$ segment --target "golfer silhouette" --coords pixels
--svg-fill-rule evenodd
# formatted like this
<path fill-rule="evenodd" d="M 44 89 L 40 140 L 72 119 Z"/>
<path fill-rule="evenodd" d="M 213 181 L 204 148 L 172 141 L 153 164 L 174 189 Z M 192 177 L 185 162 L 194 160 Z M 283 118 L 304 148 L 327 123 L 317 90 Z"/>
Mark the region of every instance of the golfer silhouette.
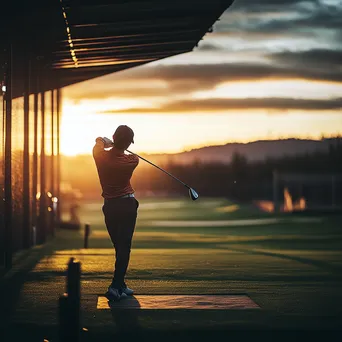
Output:
<path fill-rule="evenodd" d="M 115 265 L 113 279 L 106 293 L 106 297 L 110 300 L 120 300 L 128 296 L 133 295 L 133 290 L 126 286 L 125 279 L 130 257 L 131 245 L 134 232 L 139 204 L 134 195 L 134 191 L 130 182 L 132 175 L 139 162 L 139 158 L 134 155 L 128 155 L 123 152 L 134 142 L 134 133 L 132 129 L 125 125 L 121 125 L 116 130 L 113 136 L 113 141 L 107 138 L 100 137 L 96 138 L 96 143 L 93 149 L 93 155 L 97 169 L 102 189 L 102 196 L 104 199 L 104 204 L 102 208 L 107 229 L 115 250 Z"/>

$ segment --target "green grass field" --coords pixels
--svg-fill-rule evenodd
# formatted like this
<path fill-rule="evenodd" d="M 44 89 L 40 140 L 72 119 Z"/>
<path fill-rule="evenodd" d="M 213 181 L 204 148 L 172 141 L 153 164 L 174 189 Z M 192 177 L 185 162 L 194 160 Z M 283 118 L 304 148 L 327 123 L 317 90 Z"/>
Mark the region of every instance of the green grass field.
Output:
<path fill-rule="evenodd" d="M 264 213 L 253 207 L 241 206 L 232 203 L 225 199 L 211 198 L 193 202 L 187 199 L 149 199 L 141 200 L 133 245 L 133 249 L 148 248 L 152 249 L 161 248 L 173 249 L 194 248 L 224 252 L 236 248 L 259 249 L 280 254 L 298 255 L 313 254 L 318 258 L 332 258 L 335 253 L 339 261 L 342 244 L 342 224 L 341 217 L 306 217 L 288 214 L 278 215 Z M 92 231 L 91 244 L 97 248 L 107 248 L 111 246 L 104 223 L 101 209 L 102 202 L 82 203 L 80 214 L 82 223 L 90 223 Z"/>
<path fill-rule="evenodd" d="M 341 307 L 338 303 L 342 302 L 341 286 L 342 282 L 342 230 L 341 217 L 307 217 L 295 215 L 275 215 L 264 213 L 250 206 L 239 206 L 223 198 L 201 199 L 196 202 L 185 199 L 163 199 L 140 199 L 139 212 L 127 280 L 139 293 L 182 294 L 246 293 L 262 308 L 260 312 L 211 313 L 211 324 L 207 322 L 208 313 L 203 313 L 195 319 L 203 320 L 202 325 L 225 326 L 229 324 L 270 327 L 301 327 L 314 329 L 320 327 L 336 327 L 337 322 L 341 322 Z M 101 208 L 102 202 L 96 203 L 84 203 L 81 209 L 81 221 L 91 223 L 90 250 L 84 252 L 84 272 L 89 275 L 98 274 L 100 263 L 103 277 L 110 276 L 112 268 L 112 254 L 111 245 L 104 226 Z M 168 323 L 158 318 L 144 321 L 144 325 L 158 327 Z M 185 318 L 179 321 L 180 326 L 194 325 L 193 315 Z M 95 251 L 99 255 L 93 263 L 87 263 L 87 254 Z"/>
<path fill-rule="evenodd" d="M 82 324 L 89 330 L 86 334 L 91 341 L 107 340 L 111 334 L 120 331 L 178 331 L 184 329 L 210 329 L 209 339 L 221 329 L 247 331 L 264 329 L 282 331 L 306 330 L 312 332 L 324 329 L 334 330 L 341 329 L 342 315 L 342 225 L 340 216 L 330 216 L 274 215 L 263 213 L 250 206 L 234 204 L 223 198 L 200 198 L 196 203 L 188 199 L 141 199 L 127 278 L 127 283 L 139 294 L 246 294 L 262 309 L 254 310 L 127 310 L 122 311 L 96 310 L 97 296 L 104 293 L 111 279 L 114 260 L 114 253 L 103 221 L 102 202 L 83 202 L 80 209 L 81 223 L 91 223 L 91 232 L 88 249 L 83 249 L 83 232 L 58 231 L 51 253 L 36 266 L 24 288 L 20 307 L 17 311 L 17 322 L 35 323 L 44 316 L 44 324 L 56 324 L 56 297 L 65 290 L 65 267 L 70 256 L 74 256 L 82 262 Z M 28 315 L 28 307 L 33 309 Z M 248 335 L 248 340 L 255 335 Z"/>

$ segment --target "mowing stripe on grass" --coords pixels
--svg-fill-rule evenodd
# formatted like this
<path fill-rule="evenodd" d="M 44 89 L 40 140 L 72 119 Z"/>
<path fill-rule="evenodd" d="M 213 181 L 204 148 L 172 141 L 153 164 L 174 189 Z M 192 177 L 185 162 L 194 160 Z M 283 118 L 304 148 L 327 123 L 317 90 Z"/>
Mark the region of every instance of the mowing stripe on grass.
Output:
<path fill-rule="evenodd" d="M 261 308 L 250 298 L 246 295 L 138 295 L 116 302 L 109 302 L 107 298 L 103 296 L 98 296 L 97 309 L 101 310 L 110 309 L 159 309 L 181 309 L 202 310 L 206 309 L 225 310 L 234 310 L 257 309 Z"/>
<path fill-rule="evenodd" d="M 255 219 L 233 220 L 226 220 L 204 221 L 177 221 L 173 220 L 167 221 L 152 221 L 148 224 L 152 226 L 169 227 L 187 227 L 185 226 L 194 227 L 208 227 L 241 226 L 248 226 L 272 224 L 278 223 L 280 219 L 274 218 L 267 218 L 265 219 Z"/>
<path fill-rule="evenodd" d="M 179 220 L 157 221 L 159 220 L 138 223 L 141 227 L 146 225 L 150 226 L 167 227 L 217 227 L 240 226 L 248 226 L 267 225 L 290 222 L 295 223 L 317 223 L 321 222 L 321 218 L 288 218 L 284 219 L 278 218 L 266 218 L 262 219 L 258 218 L 259 219 L 247 219 L 225 220 L 208 220 L 198 221 L 188 220 L 184 221 Z"/>

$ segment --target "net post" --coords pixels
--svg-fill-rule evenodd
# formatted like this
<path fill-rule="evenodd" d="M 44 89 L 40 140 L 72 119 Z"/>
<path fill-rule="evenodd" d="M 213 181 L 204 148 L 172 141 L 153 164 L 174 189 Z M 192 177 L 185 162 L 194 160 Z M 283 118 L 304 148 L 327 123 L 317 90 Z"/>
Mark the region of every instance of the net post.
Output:
<path fill-rule="evenodd" d="M 278 213 L 280 208 L 279 207 L 279 196 L 278 192 L 279 174 L 277 170 L 273 170 L 273 197 L 274 209 L 274 213 Z"/>
<path fill-rule="evenodd" d="M 86 223 L 88 224 L 85 224 L 84 237 L 84 248 L 86 249 L 88 248 L 88 244 L 90 232 L 90 224 Z"/>

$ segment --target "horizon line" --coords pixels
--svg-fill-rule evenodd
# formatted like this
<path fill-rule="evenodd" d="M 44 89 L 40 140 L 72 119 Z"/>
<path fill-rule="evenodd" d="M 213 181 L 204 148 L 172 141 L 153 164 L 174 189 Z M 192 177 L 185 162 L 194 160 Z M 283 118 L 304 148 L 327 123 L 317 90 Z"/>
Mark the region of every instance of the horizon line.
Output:
<path fill-rule="evenodd" d="M 221 144 L 206 145 L 202 145 L 197 147 L 193 147 L 185 148 L 183 150 L 176 152 L 165 152 L 149 153 L 138 151 L 136 153 L 152 156 L 163 155 L 171 155 L 189 152 L 205 148 L 214 147 L 227 146 L 225 145 L 235 144 L 246 145 L 259 142 L 283 141 L 291 140 L 310 141 L 322 141 L 332 139 L 342 139 L 342 134 L 332 135 L 326 135 L 322 134 L 321 138 L 306 137 L 308 138 L 297 137 L 293 137 L 295 136 L 283 138 L 282 137 L 275 139 L 276 138 L 252 140 L 246 142 L 236 141 L 228 142 Z M 71 155 L 65 154 L 61 152 L 61 155 L 65 157 L 73 157 L 86 156 L 91 155 L 91 152 L 87 153 L 82 153 Z"/>

